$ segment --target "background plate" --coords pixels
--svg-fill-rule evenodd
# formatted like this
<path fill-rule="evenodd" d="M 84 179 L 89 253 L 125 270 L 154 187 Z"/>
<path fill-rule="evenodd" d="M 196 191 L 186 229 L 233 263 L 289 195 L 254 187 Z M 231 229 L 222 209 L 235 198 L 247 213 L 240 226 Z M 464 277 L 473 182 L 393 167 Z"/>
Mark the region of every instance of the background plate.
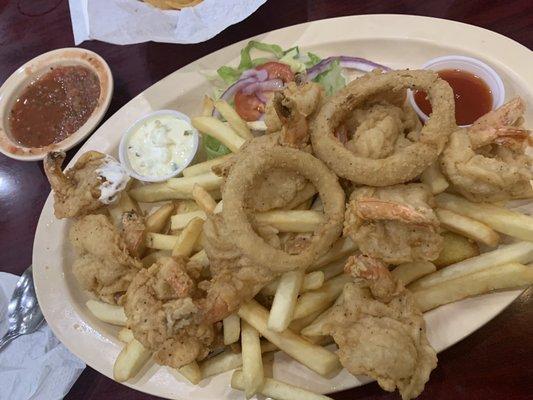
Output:
<path fill-rule="evenodd" d="M 394 68 L 416 68 L 430 58 L 450 54 L 460 54 L 479 58 L 493 67 L 501 76 L 505 84 L 507 99 L 520 94 L 530 106 L 525 117 L 530 126 L 533 119 L 533 73 L 530 50 L 506 37 L 484 29 L 456 22 L 433 18 L 399 15 L 365 15 L 322 20 L 294 26 L 259 35 L 255 39 L 278 44 L 285 49 L 298 44 L 303 51 L 312 51 L 323 57 L 342 54 L 364 57 Z M 88 295 L 80 290 L 70 269 L 73 259 L 73 252 L 67 237 L 70 222 L 63 220 L 56 220 L 53 215 L 53 202 L 50 195 L 42 211 L 37 229 L 33 252 L 33 265 L 36 290 L 43 313 L 56 336 L 75 354 L 92 367 L 108 377 L 112 377 L 113 364 L 122 346 L 116 337 L 117 328 L 99 321 L 91 315 L 84 305 Z M 215 69 L 222 65 L 237 62 L 240 51 L 246 41 L 242 41 L 204 57 L 171 74 L 134 98 L 102 125 L 79 151 L 70 165 L 85 151 L 94 150 L 116 155 L 121 134 L 141 116 L 159 109 L 176 109 L 190 115 L 200 113 L 202 94 L 212 91 L 202 71 Z M 438 352 L 447 348 L 473 332 L 498 314 L 519 295 L 520 290 L 486 295 L 441 307 L 426 314 L 429 340 Z M 146 365 L 137 379 L 125 383 L 131 387 L 157 396 L 183 400 L 196 397 L 203 400 L 242 399 L 242 393 L 232 390 L 229 385 L 231 372 L 202 381 L 199 386 L 193 386 L 167 368 L 153 364 Z M 274 377 L 317 392 L 326 393 L 358 386 L 369 381 L 363 378 L 358 379 L 344 371 L 331 380 L 326 380 L 279 352 L 275 357 Z"/>

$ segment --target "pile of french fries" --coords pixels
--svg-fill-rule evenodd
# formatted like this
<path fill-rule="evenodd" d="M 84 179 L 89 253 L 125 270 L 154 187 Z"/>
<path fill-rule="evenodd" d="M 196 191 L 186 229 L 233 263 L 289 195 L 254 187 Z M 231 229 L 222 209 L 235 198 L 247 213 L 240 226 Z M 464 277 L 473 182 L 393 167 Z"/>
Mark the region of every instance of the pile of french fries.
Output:
<path fill-rule="evenodd" d="M 194 362 L 179 369 L 179 373 L 194 385 L 211 376 L 234 370 L 230 386 L 243 391 L 247 399 L 258 394 L 281 400 L 308 400 L 329 398 L 265 376 L 264 355 L 276 351 L 282 351 L 315 372 L 327 377 L 341 368 L 337 355 L 325 347 L 332 339 L 323 335 L 323 328 L 332 307 L 343 302 L 342 290 L 351 277 L 342 273 L 346 259 L 358 249 L 349 238 L 342 238 L 309 269 L 286 272 L 261 290 L 260 295 L 274 297 L 269 311 L 254 300 L 242 305 L 238 311 L 223 320 L 224 351 L 198 363 Z M 412 262 L 396 266 L 391 273 L 411 290 L 421 310 L 425 312 L 446 304 L 492 291 L 524 287 L 533 283 L 533 267 L 526 264 L 533 262 L 533 218 L 492 204 L 475 204 L 455 195 L 442 193 L 448 184 L 439 179 L 438 170 L 428 170 L 422 179 L 430 182 L 438 204 L 436 212 L 442 227 L 446 230 L 444 250 L 436 262 Z M 112 220 L 119 224 L 123 212 L 142 209 L 138 203 L 167 202 L 156 207 L 146 217 L 147 232 L 145 245 L 149 252 L 142 261 L 146 268 L 162 256 L 186 256 L 207 267 L 209 262 L 200 239 L 206 215 L 221 212 L 220 189 L 222 179 L 211 172 L 211 167 L 229 159 L 225 156 L 191 166 L 183 171 L 183 177 L 171 179 L 166 182 L 133 187 L 109 210 Z M 114 365 L 114 376 L 117 381 L 125 381 L 135 376 L 151 356 L 126 326 L 127 320 L 122 307 L 89 300 L 86 305 L 94 316 L 104 322 L 122 326 L 117 338 L 125 344 Z M 251 135 L 250 128 L 227 103 L 205 98 L 203 116 L 193 118 L 192 123 L 201 133 L 213 136 L 235 153 Z M 282 232 L 312 232 L 322 221 L 320 202 L 310 200 L 293 209 L 264 212 L 256 215 L 256 220 L 270 225 Z M 500 246 L 501 234 L 516 239 L 514 243 Z M 227 122 L 211 117 L 214 106 Z M 480 254 L 480 246 L 492 249 Z M 239 344 L 241 352 L 233 351 Z"/>

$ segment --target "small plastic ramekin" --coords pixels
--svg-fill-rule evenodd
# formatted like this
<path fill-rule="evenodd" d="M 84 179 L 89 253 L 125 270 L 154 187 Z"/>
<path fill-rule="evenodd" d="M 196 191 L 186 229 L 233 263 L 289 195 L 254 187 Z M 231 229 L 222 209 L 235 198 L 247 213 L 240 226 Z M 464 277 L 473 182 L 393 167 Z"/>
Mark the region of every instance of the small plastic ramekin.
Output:
<path fill-rule="evenodd" d="M 483 80 L 488 86 L 492 93 L 493 101 L 492 108 L 493 110 L 503 105 L 505 97 L 505 91 L 503 81 L 493 68 L 481 61 L 477 59 L 469 57 L 457 55 L 450 55 L 432 59 L 421 66 L 421 69 L 427 69 L 435 71 L 454 69 L 459 69 L 474 74 Z M 413 91 L 408 90 L 408 98 L 411 105 L 421 119 L 425 122 L 430 118 L 418 106 L 414 98 Z M 470 125 L 465 125 L 461 127 L 466 127 Z"/>
<path fill-rule="evenodd" d="M 199 134 L 196 129 L 192 127 L 191 120 L 187 115 L 175 110 L 159 110 L 146 115 L 136 121 L 122 136 L 119 146 L 119 158 L 121 163 L 131 177 L 146 182 L 161 182 L 177 176 L 192 162 L 198 150 L 199 144 Z M 152 118 L 161 115 L 169 115 L 185 121 L 190 125 L 193 132 L 193 150 L 182 167 L 168 175 L 162 176 L 147 176 L 139 174 L 132 168 L 126 151 L 127 145 L 132 134 L 146 121 Z"/>

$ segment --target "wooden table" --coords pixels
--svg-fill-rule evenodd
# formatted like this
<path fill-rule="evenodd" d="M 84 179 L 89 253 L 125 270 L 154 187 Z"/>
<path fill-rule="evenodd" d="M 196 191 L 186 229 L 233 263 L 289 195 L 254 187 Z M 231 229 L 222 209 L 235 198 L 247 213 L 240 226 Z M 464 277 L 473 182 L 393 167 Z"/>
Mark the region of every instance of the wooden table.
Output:
<path fill-rule="evenodd" d="M 115 78 L 115 92 L 107 118 L 134 96 L 170 73 L 204 55 L 239 40 L 274 29 L 312 20 L 355 14 L 386 13 L 416 14 L 451 19 L 481 26 L 508 36 L 530 48 L 533 48 L 533 3 L 529 0 L 484 1 L 408 0 L 392 2 L 385 0 L 364 1 L 348 0 L 271 0 L 246 20 L 229 28 L 208 42 L 192 45 L 180 45 L 153 43 L 124 46 L 118 46 L 97 42 L 84 43 L 80 46 L 95 51 L 108 61 Z M 421 399 L 533 399 L 533 290 L 529 289 L 502 314 L 466 339 L 439 355 L 439 366 L 433 373 Z M 16 162 L 0 154 L 0 270 L 19 274 L 31 263 L 33 238 L 39 215 L 50 189 L 39 162 Z M 74 46 L 67 0 L 0 0 L 0 83 L 24 62 L 40 54 L 57 48 Z M 154 398 L 123 386 L 107 378 L 88 367 L 71 389 L 67 399 L 76 400 L 96 400 L 149 399 Z M 383 392 L 375 383 L 333 395 L 337 399 L 398 399 L 399 395 Z M 77 148 L 70 151 L 70 156 L 76 152 Z"/>

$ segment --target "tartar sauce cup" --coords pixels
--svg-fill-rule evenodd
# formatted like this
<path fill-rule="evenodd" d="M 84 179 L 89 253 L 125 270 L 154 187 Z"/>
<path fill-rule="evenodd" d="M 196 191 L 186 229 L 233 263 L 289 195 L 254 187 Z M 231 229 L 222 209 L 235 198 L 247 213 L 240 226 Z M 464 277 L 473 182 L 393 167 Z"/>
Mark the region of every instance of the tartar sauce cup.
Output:
<path fill-rule="evenodd" d="M 437 71 L 456 69 L 471 73 L 477 76 L 487 84 L 492 94 L 492 110 L 499 108 L 503 105 L 505 97 L 505 89 L 502 79 L 494 69 L 485 63 L 477 59 L 471 57 L 456 55 L 448 55 L 431 59 L 421 66 L 421 69 L 427 69 Z M 416 102 L 414 96 L 413 91 L 408 90 L 408 98 L 411 105 L 421 119 L 425 122 L 430 118 L 420 108 Z M 471 125 L 461 125 L 461 127 L 466 127 Z"/>
<path fill-rule="evenodd" d="M 130 176 L 144 182 L 161 182 L 177 176 L 192 162 L 198 150 L 199 144 L 199 135 L 196 129 L 192 126 L 190 118 L 186 115 L 176 110 L 159 110 L 144 116 L 138 120 L 123 134 L 119 146 L 119 160 Z"/>

